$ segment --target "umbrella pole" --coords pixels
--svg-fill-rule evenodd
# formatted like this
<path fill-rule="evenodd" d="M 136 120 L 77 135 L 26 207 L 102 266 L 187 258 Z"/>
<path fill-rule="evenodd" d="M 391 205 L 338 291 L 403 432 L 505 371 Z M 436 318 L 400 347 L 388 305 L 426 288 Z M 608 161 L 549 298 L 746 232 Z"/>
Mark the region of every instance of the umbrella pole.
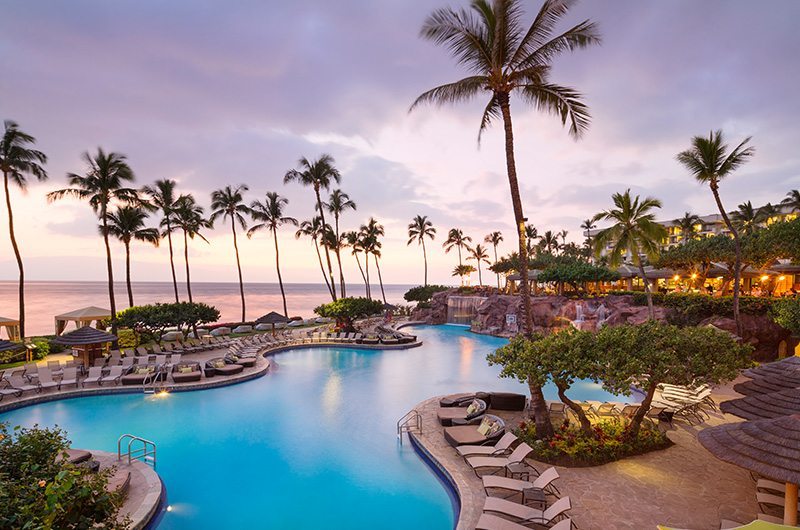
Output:
<path fill-rule="evenodd" d="M 784 525 L 796 526 L 798 519 L 798 485 L 796 484 L 787 482 L 785 486 L 784 519 Z"/>

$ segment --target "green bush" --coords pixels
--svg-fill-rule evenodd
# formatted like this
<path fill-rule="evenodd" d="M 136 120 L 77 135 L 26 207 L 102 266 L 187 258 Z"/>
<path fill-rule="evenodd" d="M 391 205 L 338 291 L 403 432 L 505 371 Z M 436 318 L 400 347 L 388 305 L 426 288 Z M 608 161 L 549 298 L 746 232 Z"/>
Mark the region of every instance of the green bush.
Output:
<path fill-rule="evenodd" d="M 177 327 L 186 336 L 193 327 L 217 321 L 220 315 L 219 311 L 214 307 L 203 303 L 180 302 L 163 304 L 159 303 L 132 307 L 118 313 L 117 320 L 120 327 L 127 328 L 140 335 L 137 340 L 141 344 L 144 336 L 153 337 L 158 343 L 165 329 L 169 327 Z"/>
<path fill-rule="evenodd" d="M 718 316 L 733 317 L 732 296 L 715 297 L 699 293 L 653 293 L 653 303 L 673 310 L 672 319 L 677 323 L 685 325 L 696 325 L 701 321 L 712 316 Z M 740 311 L 744 314 L 761 316 L 769 314 L 771 306 L 776 303 L 776 299 L 765 297 L 740 296 Z M 615 295 L 632 295 L 634 305 L 647 306 L 647 301 L 645 292 L 615 291 L 608 294 Z"/>
<path fill-rule="evenodd" d="M 773 302 L 770 313 L 770 315 L 775 322 L 782 327 L 788 330 L 795 336 L 800 336 L 800 300 L 796 299 L 784 299 Z"/>
<path fill-rule="evenodd" d="M 314 312 L 323 317 L 332 318 L 336 319 L 336 323 L 337 329 L 345 331 L 354 331 L 353 321 L 359 318 L 364 318 L 381 312 L 383 308 L 383 303 L 377 300 L 374 300 L 363 297 L 348 297 L 346 298 L 341 298 L 333 302 L 321 305 L 314 309 Z"/>
<path fill-rule="evenodd" d="M 429 285 L 427 286 L 419 286 L 409 289 L 404 295 L 404 299 L 409 302 L 429 302 L 434 293 L 444 291 L 449 289 L 449 287 L 441 285 Z"/>
<path fill-rule="evenodd" d="M 127 329 L 122 329 L 117 331 L 118 343 L 119 348 L 134 348 L 140 345 L 137 335 L 133 330 Z"/>
<path fill-rule="evenodd" d="M 33 350 L 33 356 L 35 360 L 40 360 L 45 358 L 50 352 L 50 343 L 47 339 L 41 338 L 34 338 L 31 342 L 34 347 Z"/>

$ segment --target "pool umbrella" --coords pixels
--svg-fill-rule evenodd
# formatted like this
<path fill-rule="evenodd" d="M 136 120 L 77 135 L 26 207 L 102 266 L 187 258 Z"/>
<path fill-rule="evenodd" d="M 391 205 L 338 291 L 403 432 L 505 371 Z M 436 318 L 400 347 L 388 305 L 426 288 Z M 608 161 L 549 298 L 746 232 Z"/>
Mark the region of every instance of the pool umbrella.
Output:
<path fill-rule="evenodd" d="M 273 311 L 256 320 L 256 323 L 259 324 L 264 323 L 272 325 L 272 333 L 275 337 L 275 325 L 279 323 L 286 323 L 290 322 L 290 319 L 283 315 L 274 311 Z"/>
<path fill-rule="evenodd" d="M 22 344 L 5 340 L 0 340 L 0 352 L 11 351 L 22 348 L 23 346 Z"/>
<path fill-rule="evenodd" d="M 775 362 L 765 363 L 753 368 L 748 369 L 743 371 L 743 375 L 750 378 L 767 377 L 772 376 L 781 375 L 789 371 L 793 371 L 800 370 L 800 357 L 795 356 L 791 356 Z"/>
<path fill-rule="evenodd" d="M 794 388 L 776 392 L 761 394 L 755 394 L 742 398 L 729 400 L 721 403 L 720 408 L 723 412 L 735 415 L 744 419 L 753 420 L 776 418 L 800 413 L 800 389 Z"/>
<path fill-rule="evenodd" d="M 748 381 L 736 384 L 732 388 L 737 392 L 747 396 L 761 394 L 767 394 L 800 387 L 800 371 L 794 370 L 788 370 L 780 374 L 764 377 L 756 377 Z"/>
<path fill-rule="evenodd" d="M 798 497 L 798 483 L 800 483 L 800 414 L 776 418 L 721 425 L 705 429 L 698 434 L 698 441 L 715 456 L 720 459 L 786 484 L 784 506 L 784 524 L 797 525 Z"/>
<path fill-rule="evenodd" d="M 88 326 L 85 326 L 71 332 L 56 337 L 55 342 L 70 347 L 79 352 L 85 367 L 90 367 L 99 353 L 101 356 L 106 344 L 117 340 L 117 336 Z"/>

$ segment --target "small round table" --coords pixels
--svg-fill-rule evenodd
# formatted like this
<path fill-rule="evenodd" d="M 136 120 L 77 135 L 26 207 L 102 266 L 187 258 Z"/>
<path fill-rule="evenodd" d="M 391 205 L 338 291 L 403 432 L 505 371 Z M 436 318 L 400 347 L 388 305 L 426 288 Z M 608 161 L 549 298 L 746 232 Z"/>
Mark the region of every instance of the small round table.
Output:
<path fill-rule="evenodd" d="M 545 491 L 540 488 L 531 487 L 523 489 L 522 494 L 523 498 L 522 503 L 526 505 L 532 505 L 537 508 L 543 510 L 547 507 Z"/>

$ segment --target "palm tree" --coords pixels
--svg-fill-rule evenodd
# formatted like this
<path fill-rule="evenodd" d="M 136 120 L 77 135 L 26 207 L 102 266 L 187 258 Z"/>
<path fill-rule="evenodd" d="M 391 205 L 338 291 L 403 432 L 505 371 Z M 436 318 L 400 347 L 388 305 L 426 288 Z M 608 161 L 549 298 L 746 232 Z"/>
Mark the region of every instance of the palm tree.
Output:
<path fill-rule="evenodd" d="M 552 231 L 548 230 L 540 237 L 539 246 L 548 253 L 551 254 L 558 251 L 559 247 L 558 239 L 558 235 L 554 234 Z"/>
<path fill-rule="evenodd" d="M 247 230 L 247 223 L 244 216 L 250 214 L 250 209 L 244 202 L 243 193 L 249 189 L 246 185 L 242 184 L 234 188 L 227 186 L 225 188 L 213 191 L 211 195 L 211 207 L 212 211 L 209 220 L 212 224 L 219 217 L 230 219 L 232 230 L 233 239 L 238 275 L 241 299 L 242 313 L 242 323 L 246 320 L 245 296 L 243 286 L 243 281 L 237 239 L 236 226 L 237 222 L 243 230 Z"/>
<path fill-rule="evenodd" d="M 538 233 L 538 229 L 532 224 L 526 224 L 524 232 L 525 234 L 526 246 L 528 257 L 530 257 L 535 251 L 535 240 L 539 238 Z"/>
<path fill-rule="evenodd" d="M 655 221 L 653 210 L 661 207 L 661 202 L 655 198 L 647 197 L 642 201 L 638 195 L 632 198 L 629 189 L 622 193 L 614 193 L 612 198 L 615 208 L 598 213 L 594 218 L 597 221 L 603 220 L 613 222 L 612 226 L 602 230 L 595 236 L 595 253 L 598 257 L 606 245 L 613 245 L 608 258 L 610 265 L 617 266 L 621 263 L 623 255 L 627 252 L 632 256 L 633 264 L 637 266 L 644 285 L 647 298 L 649 317 L 654 320 L 655 316 L 650 285 L 646 276 L 641 256 L 642 252 L 652 260 L 659 254 L 659 242 L 666 236 L 666 229 Z"/>
<path fill-rule="evenodd" d="M 556 235 L 562 239 L 561 249 L 562 248 L 566 246 L 566 238 L 568 235 L 568 231 L 564 229 L 561 230 L 561 231 L 556 234 Z"/>
<path fill-rule="evenodd" d="M 780 203 L 785 206 L 789 206 L 792 212 L 800 211 L 800 190 L 794 189 L 788 192 L 786 197 Z"/>
<path fill-rule="evenodd" d="M 482 282 L 481 263 L 491 264 L 489 263 L 487 249 L 480 244 L 476 244 L 474 248 L 469 249 L 469 255 L 466 260 L 475 260 L 477 263 L 477 269 L 479 276 L 479 285 L 482 286 Z"/>
<path fill-rule="evenodd" d="M 462 264 L 457 266 L 453 269 L 452 276 L 454 277 L 458 276 L 462 285 L 463 285 L 465 276 L 468 276 L 476 270 L 474 266 L 467 264 Z"/>
<path fill-rule="evenodd" d="M 333 298 L 333 291 L 324 267 L 319 247 L 319 241 L 323 234 L 323 224 L 320 216 L 315 216 L 310 220 L 302 221 L 299 225 L 299 227 L 295 234 L 295 238 L 298 239 L 304 236 L 309 237 L 313 240 L 321 271 L 327 287 L 330 294 Z"/>
<path fill-rule="evenodd" d="M 503 241 L 503 237 L 501 231 L 496 231 L 489 234 L 484 238 L 484 242 L 492 245 L 494 252 L 494 264 L 497 264 L 498 260 L 497 249 L 498 245 Z M 497 284 L 497 288 L 500 289 L 500 282 L 499 273 L 496 273 Z"/>
<path fill-rule="evenodd" d="M 383 301 L 387 304 L 382 278 L 381 271 L 379 265 L 379 259 L 381 256 L 380 248 L 383 247 L 379 237 L 385 236 L 384 227 L 380 224 L 371 216 L 366 224 L 361 226 L 360 230 L 362 237 L 362 243 L 365 253 L 367 275 L 367 280 L 369 280 L 369 275 L 368 258 L 369 254 L 374 255 L 376 267 L 378 274 L 380 287 Z"/>
<path fill-rule="evenodd" d="M 425 242 L 426 237 L 433 241 L 435 238 L 436 230 L 432 223 L 426 216 L 416 215 L 412 221 L 408 226 L 408 237 L 407 246 L 412 244 L 415 241 L 422 246 L 424 262 L 424 285 L 427 286 L 427 275 L 428 271 L 427 262 L 427 256 Z"/>
<path fill-rule="evenodd" d="M 339 229 L 339 219 L 342 213 L 348 209 L 357 210 L 356 203 L 350 199 L 349 195 L 343 192 L 339 189 L 334 189 L 330 196 L 328 202 L 322 204 L 334 217 L 334 233 L 336 241 L 339 242 L 334 249 L 336 254 L 340 278 L 340 291 L 342 297 L 346 297 L 346 289 L 341 259 L 342 238 Z"/>
<path fill-rule="evenodd" d="M 773 205 L 769 202 L 758 209 L 758 223 L 765 225 L 773 218 L 780 214 L 780 207 Z"/>
<path fill-rule="evenodd" d="M 311 186 L 314 190 L 316 198 L 316 208 L 319 213 L 323 227 L 327 225 L 324 214 L 323 204 L 321 198 L 320 191 L 329 189 L 332 183 L 339 183 L 341 179 L 340 173 L 335 167 L 333 157 L 327 154 L 322 154 L 316 161 L 309 161 L 306 157 L 302 157 L 298 163 L 300 170 L 292 169 L 285 174 L 284 183 L 296 181 L 305 186 Z M 325 252 L 332 300 L 336 300 L 336 291 L 329 251 L 325 246 Z"/>
<path fill-rule="evenodd" d="M 684 216 L 673 221 L 676 227 L 678 227 L 681 233 L 683 244 L 687 243 L 691 239 L 695 239 L 697 234 L 696 225 L 702 224 L 701 218 L 695 214 L 689 212 L 685 212 Z"/>
<path fill-rule="evenodd" d="M 188 298 L 190 303 L 193 302 L 191 286 L 188 245 L 188 240 L 197 237 L 208 243 L 208 240 L 199 232 L 205 228 L 213 228 L 213 223 L 204 217 L 204 209 L 196 203 L 195 198 L 190 194 L 185 195 L 181 195 L 174 203 L 172 210 L 174 221 L 174 228 L 179 228 L 182 230 L 184 243 L 184 256 Z M 161 223 L 166 227 L 166 217 Z"/>
<path fill-rule="evenodd" d="M 363 280 L 365 283 L 365 293 L 368 298 L 371 298 L 370 288 L 368 280 L 360 261 L 358 254 L 365 251 L 362 245 L 362 239 L 359 233 L 355 231 L 349 231 L 342 234 L 342 237 L 346 245 L 352 249 L 351 252 L 355 258 Z"/>
<path fill-rule="evenodd" d="M 30 148 L 36 141 L 34 137 L 20 130 L 17 123 L 7 120 L 4 124 L 4 133 L 0 141 L 0 171 L 2 171 L 8 219 L 9 235 L 16 259 L 19 273 L 18 295 L 20 340 L 25 339 L 24 266 L 14 230 L 14 220 L 10 195 L 9 180 L 22 190 L 27 190 L 27 175 L 31 175 L 41 182 L 47 180 L 48 176 L 42 165 L 47 162 L 47 157 L 43 152 Z"/>
<path fill-rule="evenodd" d="M 48 194 L 48 200 L 52 202 L 68 196 L 88 201 L 93 210 L 99 217 L 106 251 L 107 271 L 112 333 L 116 333 L 116 306 L 113 286 L 114 280 L 108 227 L 109 217 L 109 205 L 114 201 L 137 206 L 141 202 L 135 189 L 125 187 L 124 183 L 135 181 L 135 176 L 127 161 L 126 156 L 115 152 L 105 153 L 102 148 L 98 148 L 97 154 L 93 156 L 86 152 L 81 156 L 88 167 L 84 176 L 72 173 L 67 174 L 68 183 L 73 187 L 54 191 Z"/>
<path fill-rule="evenodd" d="M 299 221 L 295 218 L 284 215 L 284 208 L 288 203 L 288 199 L 282 197 L 275 192 L 266 192 L 266 202 L 252 201 L 250 208 L 251 210 L 250 215 L 254 222 L 259 221 L 261 223 L 252 225 L 246 234 L 250 239 L 258 230 L 267 229 L 271 232 L 274 242 L 275 249 L 276 269 L 283 302 L 284 316 L 288 317 L 288 312 L 285 293 L 280 268 L 279 249 L 278 245 L 277 232 L 278 228 L 286 224 L 297 226 Z"/>
<path fill-rule="evenodd" d="M 692 139 L 690 149 L 679 153 L 676 158 L 692 175 L 700 183 L 709 185 L 720 213 L 728 229 L 734 237 L 735 245 L 735 256 L 733 298 L 733 311 L 738 333 L 741 337 L 742 330 L 739 312 L 739 305 L 741 266 L 741 244 L 738 231 L 733 225 L 722 203 L 719 193 L 719 183 L 751 158 L 755 153 L 755 148 L 747 145 L 752 138 L 747 138 L 728 153 L 728 145 L 724 142 L 722 130 L 710 132 L 708 137 L 696 136 Z"/>
<path fill-rule="evenodd" d="M 464 235 L 462 230 L 457 228 L 451 228 L 448 233 L 448 237 L 442 245 L 445 250 L 445 253 L 449 253 L 454 248 L 458 249 L 459 265 L 462 265 L 462 248 L 467 249 L 469 248 L 468 243 L 472 242 L 471 237 Z"/>
<path fill-rule="evenodd" d="M 148 215 L 144 208 L 130 205 L 118 207 L 116 211 L 108 214 L 107 232 L 121 241 L 125 247 L 126 283 L 129 303 L 129 307 L 133 307 L 134 303 L 131 283 L 130 266 L 130 244 L 132 240 L 148 242 L 158 247 L 160 236 L 158 229 L 145 227 L 145 221 Z M 104 227 L 100 225 L 99 229 L 102 235 Z"/>
<path fill-rule="evenodd" d="M 176 272 L 175 269 L 173 248 L 171 236 L 172 230 L 172 221 L 173 209 L 175 205 L 175 195 L 176 181 L 169 179 L 162 179 L 155 182 L 153 186 L 143 186 L 142 191 L 146 196 L 150 204 L 161 211 L 162 215 L 162 220 L 160 224 L 164 227 L 163 234 L 167 237 L 169 250 L 171 272 L 173 281 L 174 294 L 176 303 L 179 301 Z"/>
<path fill-rule="evenodd" d="M 731 213 L 731 221 L 738 231 L 742 234 L 749 234 L 756 231 L 761 220 L 761 216 L 758 209 L 754 208 L 750 200 L 737 206 L 737 210 Z"/>

